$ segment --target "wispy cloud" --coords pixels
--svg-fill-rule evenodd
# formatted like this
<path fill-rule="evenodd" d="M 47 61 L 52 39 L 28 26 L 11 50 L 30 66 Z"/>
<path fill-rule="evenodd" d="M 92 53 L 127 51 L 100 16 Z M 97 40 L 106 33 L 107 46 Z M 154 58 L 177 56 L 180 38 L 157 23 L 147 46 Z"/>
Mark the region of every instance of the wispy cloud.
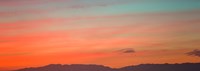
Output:
<path fill-rule="evenodd" d="M 43 1 L 39 0 L 17 0 L 19 1 L 13 0 L 1 0 L 0 2 L 0 6 L 13 6 L 11 7 L 19 6 L 30 5 L 41 4 L 45 4 L 57 2 L 67 2 L 71 0 L 41 0 Z"/>
<path fill-rule="evenodd" d="M 27 55 L 31 53 L 25 52 L 20 52 L 18 53 L 0 53 L 0 56 L 16 56 L 23 55 Z"/>
<path fill-rule="evenodd" d="M 0 44 L 2 42 L 9 42 L 5 40 L 0 40 Z"/>

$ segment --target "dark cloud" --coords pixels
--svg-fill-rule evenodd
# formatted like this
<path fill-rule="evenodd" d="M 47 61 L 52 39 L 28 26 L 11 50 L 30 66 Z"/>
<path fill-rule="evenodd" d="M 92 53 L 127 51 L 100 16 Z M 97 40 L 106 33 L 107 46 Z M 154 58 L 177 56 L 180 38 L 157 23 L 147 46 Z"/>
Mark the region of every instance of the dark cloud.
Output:
<path fill-rule="evenodd" d="M 135 53 L 135 50 L 131 48 L 126 48 L 124 49 L 118 50 L 118 52 L 125 53 Z"/>
<path fill-rule="evenodd" d="M 200 57 L 200 50 L 198 49 L 196 49 L 192 51 L 185 54 L 196 56 Z"/>

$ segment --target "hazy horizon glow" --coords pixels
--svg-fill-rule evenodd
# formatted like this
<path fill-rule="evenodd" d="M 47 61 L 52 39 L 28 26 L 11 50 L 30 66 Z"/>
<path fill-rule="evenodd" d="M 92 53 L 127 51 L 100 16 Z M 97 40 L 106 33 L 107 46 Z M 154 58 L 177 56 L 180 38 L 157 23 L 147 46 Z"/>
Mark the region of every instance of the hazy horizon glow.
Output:
<path fill-rule="evenodd" d="M 194 0 L 151 0 L 153 1 L 145 0 L 17 0 L 2 0 L 0 3 L 0 71 L 3 70 L 45 65 L 50 64 L 97 64 L 115 67 L 121 67 L 131 65 L 150 63 L 171 63 L 200 62 L 200 55 L 196 54 L 187 55 L 187 53 L 196 49 L 196 53 L 200 47 L 200 1 Z"/>

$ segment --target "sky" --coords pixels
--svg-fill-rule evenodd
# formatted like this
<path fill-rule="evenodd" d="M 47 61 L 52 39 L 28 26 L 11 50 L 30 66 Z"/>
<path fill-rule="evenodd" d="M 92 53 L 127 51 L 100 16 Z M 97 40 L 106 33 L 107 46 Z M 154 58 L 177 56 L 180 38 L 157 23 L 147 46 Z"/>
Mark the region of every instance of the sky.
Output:
<path fill-rule="evenodd" d="M 200 62 L 200 0 L 0 0 L 0 71 L 30 67 L 36 67 L 51 64 L 95 64 L 109 66 L 115 68 L 131 65 L 145 64 L 148 63 L 160 64 L 165 63 L 183 63 L 188 62 L 195 63 Z"/>

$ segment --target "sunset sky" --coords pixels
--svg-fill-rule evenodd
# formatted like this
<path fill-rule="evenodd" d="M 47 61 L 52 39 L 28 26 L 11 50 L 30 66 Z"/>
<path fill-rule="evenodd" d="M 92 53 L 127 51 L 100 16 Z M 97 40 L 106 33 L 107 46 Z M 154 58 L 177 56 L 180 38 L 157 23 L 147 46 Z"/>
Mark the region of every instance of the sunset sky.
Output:
<path fill-rule="evenodd" d="M 149 63 L 153 63 L 157 64 L 164 63 L 171 63 L 200 62 L 200 0 L 0 0 L 0 71 L 29 67 L 33 67 L 42 66 L 50 64 L 95 64 L 108 66 L 116 68 L 131 65 L 135 65 Z"/>

